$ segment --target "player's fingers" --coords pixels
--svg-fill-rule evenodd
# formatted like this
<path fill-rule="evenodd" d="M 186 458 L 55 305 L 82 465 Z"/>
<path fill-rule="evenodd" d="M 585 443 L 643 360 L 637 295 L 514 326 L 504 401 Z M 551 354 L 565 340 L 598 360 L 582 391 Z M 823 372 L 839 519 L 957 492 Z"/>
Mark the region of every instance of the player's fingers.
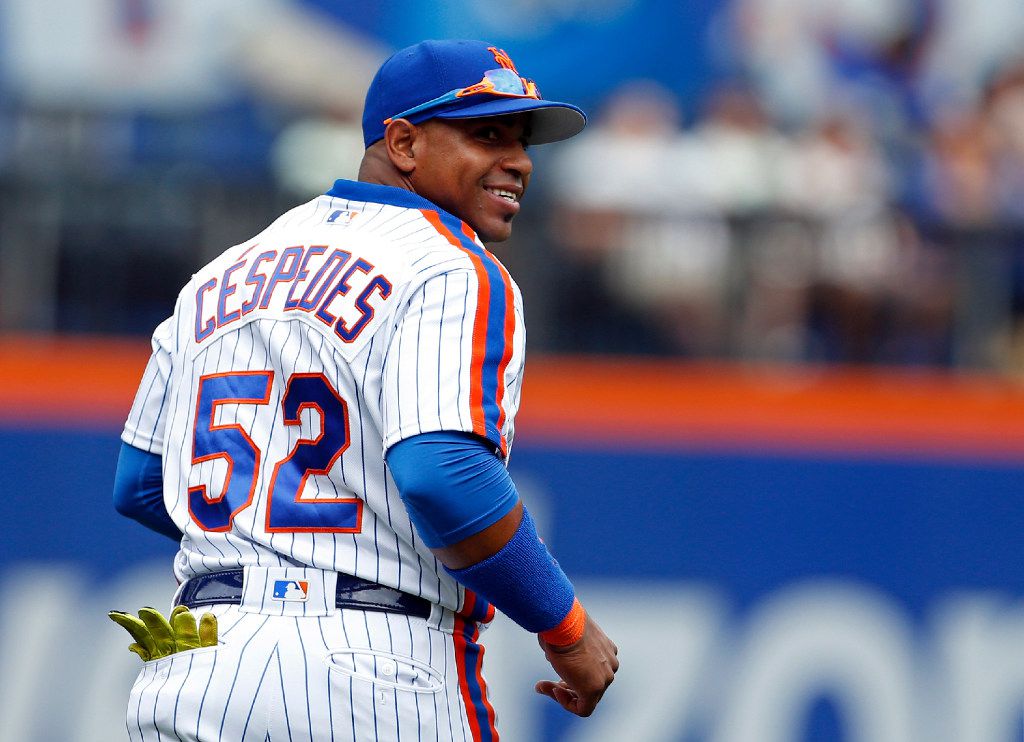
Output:
<path fill-rule="evenodd" d="M 596 700 L 591 704 L 582 701 L 580 695 L 563 681 L 559 682 L 549 681 L 539 681 L 535 686 L 535 690 L 540 694 L 550 697 L 566 710 L 577 715 L 589 715 L 596 705 Z M 589 708 L 585 713 L 580 712 Z"/>
<path fill-rule="evenodd" d="M 565 709 L 581 717 L 588 717 L 593 713 L 602 697 L 604 693 L 604 689 L 584 694 L 580 693 L 570 688 L 568 688 L 561 692 L 557 689 L 553 690 L 557 699 Z"/>
<path fill-rule="evenodd" d="M 555 688 L 566 688 L 568 687 L 565 681 L 559 681 L 544 680 L 536 682 L 535 689 L 537 693 L 547 696 L 557 701 L 558 700 L 555 695 Z"/>
<path fill-rule="evenodd" d="M 552 690 L 553 695 L 556 701 L 566 709 L 575 713 L 577 713 L 576 709 L 580 702 L 578 694 L 570 689 L 559 686 L 555 686 Z"/>
<path fill-rule="evenodd" d="M 213 613 L 207 612 L 200 617 L 198 632 L 200 641 L 200 646 L 205 647 L 218 645 L 218 624 L 216 616 Z"/>
<path fill-rule="evenodd" d="M 535 685 L 536 692 L 543 695 L 551 696 L 551 689 L 558 683 L 548 680 L 537 681 Z"/>
<path fill-rule="evenodd" d="M 552 697 L 566 710 L 581 717 L 590 715 L 593 711 L 596 705 L 596 701 L 587 701 L 572 689 L 556 686 L 552 691 Z"/>

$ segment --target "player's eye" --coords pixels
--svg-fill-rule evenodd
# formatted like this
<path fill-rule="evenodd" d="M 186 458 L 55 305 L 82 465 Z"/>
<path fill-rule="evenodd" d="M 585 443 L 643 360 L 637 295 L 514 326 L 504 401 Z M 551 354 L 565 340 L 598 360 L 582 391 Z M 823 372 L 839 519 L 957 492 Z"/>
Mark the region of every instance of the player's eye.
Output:
<path fill-rule="evenodd" d="M 491 142 L 497 142 L 500 138 L 500 133 L 496 127 L 492 126 L 487 126 L 477 130 L 477 136 L 481 139 Z"/>

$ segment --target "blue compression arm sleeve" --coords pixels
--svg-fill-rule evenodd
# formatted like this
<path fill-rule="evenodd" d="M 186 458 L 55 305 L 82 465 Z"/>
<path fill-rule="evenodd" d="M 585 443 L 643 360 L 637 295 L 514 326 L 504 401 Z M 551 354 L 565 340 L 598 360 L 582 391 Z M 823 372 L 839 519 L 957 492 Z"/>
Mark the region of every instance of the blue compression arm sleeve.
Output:
<path fill-rule="evenodd" d="M 423 542 L 431 549 L 452 545 L 487 528 L 512 510 L 518 500 L 518 493 L 505 467 L 487 442 L 470 434 L 450 432 L 423 433 L 401 441 L 390 448 L 386 456 L 387 464 L 398 487 L 400 495 Z"/>
<path fill-rule="evenodd" d="M 161 456 L 122 443 L 115 478 L 113 500 L 115 508 L 120 514 L 133 519 L 150 529 L 169 537 L 175 541 L 180 541 L 182 534 L 170 517 L 164 505 L 161 460 Z"/>

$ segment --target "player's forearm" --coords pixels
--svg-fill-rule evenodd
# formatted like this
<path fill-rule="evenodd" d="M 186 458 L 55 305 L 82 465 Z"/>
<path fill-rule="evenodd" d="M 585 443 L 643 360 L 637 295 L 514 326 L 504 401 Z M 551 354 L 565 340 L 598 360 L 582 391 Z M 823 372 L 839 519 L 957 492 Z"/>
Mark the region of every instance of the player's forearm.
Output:
<path fill-rule="evenodd" d="M 398 443 L 388 453 L 387 460 L 403 500 L 420 536 L 455 578 L 502 611 L 516 623 L 558 645 L 570 644 L 582 635 L 584 616 L 570 581 L 538 538 L 535 526 L 521 502 L 504 465 L 480 438 L 453 433 L 423 434 Z"/>
<path fill-rule="evenodd" d="M 517 502 L 513 509 L 496 522 L 479 532 L 457 543 L 431 549 L 435 556 L 450 570 L 459 570 L 481 562 L 495 554 L 507 544 L 520 526 L 523 514 L 522 502 Z"/>
<path fill-rule="evenodd" d="M 527 630 L 539 634 L 544 641 L 555 646 L 566 646 L 576 643 L 583 635 L 587 618 L 570 581 L 539 538 L 534 523 L 527 510 L 518 504 L 521 518 L 511 537 L 490 556 L 462 568 L 448 567 L 448 571 L 461 583 L 492 603 L 512 620 Z M 481 552 L 489 548 L 499 539 L 493 538 L 478 546 Z"/>

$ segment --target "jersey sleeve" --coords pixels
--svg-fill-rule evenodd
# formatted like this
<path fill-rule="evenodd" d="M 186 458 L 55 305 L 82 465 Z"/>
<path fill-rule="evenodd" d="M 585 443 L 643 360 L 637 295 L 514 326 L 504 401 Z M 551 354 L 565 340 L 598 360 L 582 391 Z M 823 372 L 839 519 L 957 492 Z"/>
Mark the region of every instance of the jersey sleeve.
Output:
<path fill-rule="evenodd" d="M 523 361 L 524 332 L 517 307 L 518 293 L 504 268 L 493 257 L 488 264 L 478 260 L 472 268 L 455 270 L 430 278 L 413 291 L 407 306 L 399 318 L 385 356 L 382 384 L 382 418 L 385 450 L 404 438 L 427 432 L 454 431 L 473 433 L 490 442 L 503 457 L 507 455 Z"/>
<path fill-rule="evenodd" d="M 121 436 L 123 442 L 142 450 L 162 455 L 167 416 L 169 412 L 167 403 L 168 389 L 172 363 L 172 344 L 174 340 L 174 317 L 162 322 L 154 332 L 152 340 L 153 351 L 148 363 Z"/>

